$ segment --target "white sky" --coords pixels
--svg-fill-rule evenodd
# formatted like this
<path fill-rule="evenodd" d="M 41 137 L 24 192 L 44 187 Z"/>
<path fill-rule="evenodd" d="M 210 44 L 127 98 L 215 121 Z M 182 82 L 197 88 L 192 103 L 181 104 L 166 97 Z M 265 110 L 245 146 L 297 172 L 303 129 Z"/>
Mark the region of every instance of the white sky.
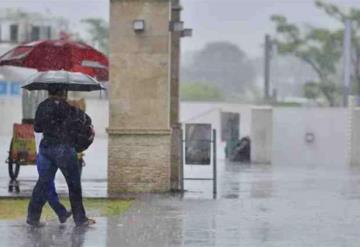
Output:
<path fill-rule="evenodd" d="M 185 9 L 183 13 L 183 18 L 188 26 L 194 28 L 194 35 L 192 39 L 184 40 L 183 47 L 186 50 L 200 49 L 206 42 L 214 40 L 227 40 L 235 43 L 248 54 L 253 57 L 262 55 L 262 45 L 265 33 L 274 34 L 274 25 L 269 21 L 272 14 L 282 14 L 288 17 L 289 21 L 297 23 L 309 23 L 315 25 L 320 25 L 329 27 L 338 25 L 315 7 L 313 0 L 182 0 Z M 355 6 L 360 8 L 360 0 L 333 0 L 328 2 L 335 3 L 345 7 Z"/>
<path fill-rule="evenodd" d="M 274 33 L 273 24 L 268 20 L 272 14 L 283 14 L 287 16 L 290 21 L 298 23 L 307 23 L 331 27 L 337 24 L 320 11 L 315 8 L 313 0 L 182 0 L 182 4 L 184 8 L 183 17 L 186 27 L 190 27 L 194 29 L 194 37 L 183 39 L 183 51 L 190 51 L 202 48 L 208 42 L 220 40 L 225 40 L 235 43 L 249 55 L 253 57 L 262 56 L 262 51 L 261 45 L 265 33 Z M 49 10 L 53 14 L 65 17 L 70 20 L 73 28 L 82 29 L 78 22 L 82 19 L 90 17 L 99 17 L 109 20 L 109 0 L 0 0 L 0 8 L 15 7 L 30 11 L 37 11 L 45 13 Z M 330 2 L 346 7 L 354 6 L 360 8 L 360 0 L 331 0 Z"/>

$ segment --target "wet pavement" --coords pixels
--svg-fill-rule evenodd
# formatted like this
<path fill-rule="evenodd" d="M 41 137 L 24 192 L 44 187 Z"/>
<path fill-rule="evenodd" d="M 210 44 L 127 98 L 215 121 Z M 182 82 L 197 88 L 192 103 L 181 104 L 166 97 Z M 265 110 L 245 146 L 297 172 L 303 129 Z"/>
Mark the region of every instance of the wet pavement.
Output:
<path fill-rule="evenodd" d="M 136 200 L 131 208 L 123 216 L 106 218 L 96 218 L 99 223 L 85 231 L 80 231 L 70 222 L 60 227 L 56 221 L 50 222 L 44 228 L 35 230 L 28 227 L 21 221 L 0 221 L 0 236 L 3 236 L 0 246 L 196 246 L 297 246 L 301 247 L 308 246 L 360 246 L 360 169 L 347 167 L 343 164 L 325 167 L 307 166 L 299 167 L 268 165 L 247 165 L 219 162 L 219 191 L 216 199 L 212 199 L 211 182 L 199 181 L 186 182 L 185 186 L 188 191 L 183 197 L 178 195 L 146 195 Z M 187 167 L 187 175 L 191 175 L 191 168 Z"/>

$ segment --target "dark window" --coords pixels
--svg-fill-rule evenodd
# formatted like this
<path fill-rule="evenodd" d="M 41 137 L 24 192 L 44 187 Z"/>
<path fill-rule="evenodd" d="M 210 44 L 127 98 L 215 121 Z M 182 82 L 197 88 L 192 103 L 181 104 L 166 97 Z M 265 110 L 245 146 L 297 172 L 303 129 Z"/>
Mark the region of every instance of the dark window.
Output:
<path fill-rule="evenodd" d="M 46 28 L 46 37 L 47 39 L 51 39 L 51 35 L 52 37 L 51 32 L 51 28 L 52 27 L 48 26 Z"/>
<path fill-rule="evenodd" d="M 210 165 L 211 157 L 211 124 L 186 124 L 185 131 L 185 136 L 186 140 L 185 145 L 185 163 L 188 165 Z"/>
<path fill-rule="evenodd" d="M 37 26 L 33 26 L 31 32 L 31 41 L 36 41 L 40 39 L 40 27 Z"/>
<path fill-rule="evenodd" d="M 221 137 L 222 141 L 237 140 L 238 140 L 240 133 L 239 134 L 240 120 L 240 113 L 222 112 L 221 114 Z"/>
<path fill-rule="evenodd" d="M 18 42 L 18 25 L 10 25 L 10 41 L 13 42 Z"/>

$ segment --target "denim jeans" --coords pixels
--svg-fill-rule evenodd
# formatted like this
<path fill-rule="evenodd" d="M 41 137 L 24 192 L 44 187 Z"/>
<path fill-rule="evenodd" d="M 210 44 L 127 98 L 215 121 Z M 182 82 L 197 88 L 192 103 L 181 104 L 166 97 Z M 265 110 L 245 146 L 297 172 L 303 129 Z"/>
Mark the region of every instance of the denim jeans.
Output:
<path fill-rule="evenodd" d="M 82 193 L 79 168 L 75 148 L 65 144 L 48 144 L 43 140 L 40 146 L 40 154 L 46 161 L 47 166 L 43 169 L 33 190 L 32 196 L 28 208 L 28 220 L 34 222 L 39 221 L 41 216 L 42 208 L 48 199 L 49 188 L 54 179 L 58 168 L 64 176 L 68 186 L 70 202 L 74 220 L 76 224 L 80 224 L 87 219 L 83 205 L 82 198 Z"/>
<path fill-rule="evenodd" d="M 47 197 L 47 201 L 52 209 L 53 209 L 59 218 L 66 217 L 67 210 L 66 209 L 60 202 L 58 195 L 56 191 L 54 180 L 51 180 L 48 189 Z M 51 165 L 51 161 L 48 159 L 43 155 L 39 153 L 37 156 L 36 163 L 37 168 L 39 176 L 44 176 Z"/>

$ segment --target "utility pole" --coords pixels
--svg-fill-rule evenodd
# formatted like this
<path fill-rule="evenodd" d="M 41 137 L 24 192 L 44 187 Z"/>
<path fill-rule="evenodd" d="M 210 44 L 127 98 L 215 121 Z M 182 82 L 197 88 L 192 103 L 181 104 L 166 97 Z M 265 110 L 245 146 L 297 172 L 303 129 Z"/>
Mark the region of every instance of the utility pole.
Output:
<path fill-rule="evenodd" d="M 343 45 L 343 106 L 347 106 L 348 100 L 348 96 L 352 93 L 351 90 L 352 86 L 351 79 L 351 49 L 352 45 L 351 42 L 352 30 L 352 25 L 351 20 L 347 19 L 345 21 L 345 27 Z"/>
<path fill-rule="evenodd" d="M 181 41 L 182 33 L 173 31 L 171 34 L 171 62 L 170 91 L 171 95 L 170 110 L 170 123 L 172 131 L 171 138 L 171 190 L 179 190 L 181 186 L 182 175 L 182 171 L 183 167 L 181 161 L 180 153 L 182 147 L 182 143 L 181 128 L 179 116 L 180 109 L 179 100 L 180 102 L 179 93 L 180 62 L 181 48 Z M 181 22 L 181 14 L 182 8 L 179 0 L 171 0 L 171 22 Z"/>
<path fill-rule="evenodd" d="M 272 47 L 270 35 L 266 34 L 265 37 L 264 56 L 264 99 L 265 103 L 268 103 L 270 98 L 269 92 L 270 86 L 270 69 L 271 51 Z"/>

